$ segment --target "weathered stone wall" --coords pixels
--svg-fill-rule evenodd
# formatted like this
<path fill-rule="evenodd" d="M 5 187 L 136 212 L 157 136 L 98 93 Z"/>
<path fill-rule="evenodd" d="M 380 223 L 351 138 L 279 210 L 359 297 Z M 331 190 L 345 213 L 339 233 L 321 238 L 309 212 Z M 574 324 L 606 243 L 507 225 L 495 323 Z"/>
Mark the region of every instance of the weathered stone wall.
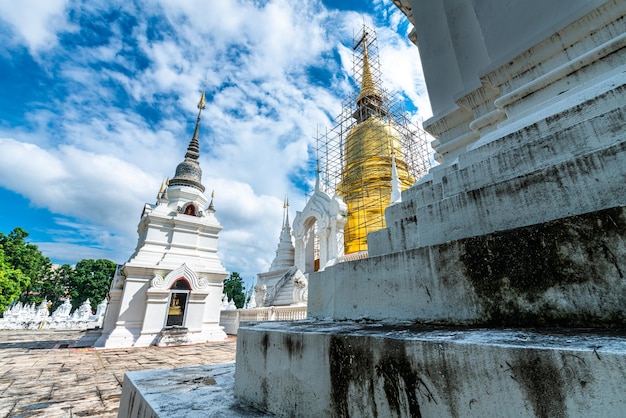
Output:
<path fill-rule="evenodd" d="M 626 407 L 623 388 L 626 383 L 626 360 L 622 337 L 598 334 L 559 334 L 558 330 L 545 334 L 527 331 L 459 330 L 442 331 L 419 329 L 405 323 L 393 326 L 347 323 L 310 322 L 299 324 L 260 323 L 243 326 L 238 337 L 235 395 L 244 398 L 253 406 L 281 416 L 316 417 L 482 417 L 490 416 L 523 417 L 598 417 L 621 416 Z"/>
<path fill-rule="evenodd" d="M 539 224 L 458 240 L 452 242 L 339 264 L 311 277 L 308 312 L 310 318 L 405 320 L 427 323 L 449 324 L 562 325 L 589 327 L 622 326 L 626 324 L 626 208 L 618 207 Z"/>

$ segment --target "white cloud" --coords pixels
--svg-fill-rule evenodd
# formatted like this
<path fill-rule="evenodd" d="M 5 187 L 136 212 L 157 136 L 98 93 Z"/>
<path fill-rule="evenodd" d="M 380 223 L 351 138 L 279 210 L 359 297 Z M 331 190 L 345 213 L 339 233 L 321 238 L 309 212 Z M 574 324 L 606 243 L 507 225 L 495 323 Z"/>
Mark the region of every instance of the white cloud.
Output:
<path fill-rule="evenodd" d="M 67 21 L 67 13 L 68 0 L 48 0 L 44 1 L 34 0 L 22 0 L 18 1 L 6 1 L 0 2 L 0 20 L 4 20 L 12 27 L 19 39 L 13 40 L 17 42 L 21 41 L 25 43 L 31 52 L 36 55 L 41 50 L 49 49 L 57 45 L 58 41 L 57 33 L 63 31 L 68 31 L 75 30 L 75 27 Z"/>
<path fill-rule="evenodd" d="M 107 236 L 109 230 L 119 233 L 134 230 L 144 201 L 149 198 L 152 200 L 158 189 L 159 180 L 145 173 L 133 165 L 112 156 L 87 152 L 70 146 L 63 146 L 54 150 L 44 150 L 35 145 L 16 141 L 11 139 L 0 139 L 0 185 L 5 188 L 17 192 L 31 201 L 35 206 L 49 209 L 52 213 L 56 213 L 99 225 L 104 231 L 97 235 Z M 137 212 L 137 218 L 128 215 Z M 101 239 L 96 241 L 104 245 Z"/>
<path fill-rule="evenodd" d="M 267 270 L 274 255 L 281 226 L 283 197 L 289 193 L 292 213 L 304 206 L 305 200 L 301 190 L 290 182 L 290 175 L 305 168 L 316 131 L 333 125 L 328 116 L 339 114 L 341 101 L 350 87 L 351 60 L 347 46 L 363 22 L 374 27 L 374 18 L 353 12 L 328 12 L 317 0 L 303 1 L 271 0 L 264 2 L 185 0 L 153 0 L 137 6 L 132 3 L 85 2 L 81 3 L 52 2 L 35 17 L 15 16 L 17 5 L 7 19 L 20 34 L 39 21 L 43 29 L 25 40 L 33 52 L 46 49 L 51 75 L 67 90 L 65 94 L 28 108 L 28 128 L 1 127 L 0 136 L 14 139 L 0 140 L 0 185 L 27 197 L 33 204 L 57 214 L 57 230 L 48 231 L 56 242 L 37 243 L 48 256 L 88 258 L 100 253 L 120 263 L 127 259 L 136 245 L 136 224 L 144 202 L 152 202 L 163 176 L 172 176 L 192 135 L 201 85 L 207 77 L 207 105 L 202 118 L 200 161 L 207 193 L 215 189 L 216 216 L 225 228 L 220 234 L 219 251 L 226 267 L 248 277 Z M 386 87 L 401 90 L 422 109 L 425 94 L 416 49 L 391 29 L 377 28 Z M 75 30 L 67 21 L 68 7 L 76 7 L 86 18 L 98 20 L 106 12 L 133 13 L 134 24 L 119 19 L 106 26 L 112 34 L 92 46 L 77 36 L 74 44 L 55 49 L 60 31 Z M 312 80 L 311 67 L 328 69 L 330 80 Z M 389 18 L 395 28 L 399 23 L 394 13 Z M 83 242 L 91 242 L 92 247 L 81 252 Z M 377 7 L 388 10 L 389 3 L 381 2 Z M 343 58 L 341 64 L 334 61 L 337 53 Z M 16 179 L 17 170 L 25 174 Z"/>
<path fill-rule="evenodd" d="M 430 106 L 427 96 L 426 88 L 421 69 L 421 61 L 416 47 L 408 42 L 391 41 L 385 37 L 392 36 L 382 29 L 382 44 L 379 48 L 381 64 L 381 71 L 383 75 L 383 82 L 389 88 L 397 92 L 402 92 L 418 107 L 420 116 L 425 119 L 431 116 L 432 112 Z"/>

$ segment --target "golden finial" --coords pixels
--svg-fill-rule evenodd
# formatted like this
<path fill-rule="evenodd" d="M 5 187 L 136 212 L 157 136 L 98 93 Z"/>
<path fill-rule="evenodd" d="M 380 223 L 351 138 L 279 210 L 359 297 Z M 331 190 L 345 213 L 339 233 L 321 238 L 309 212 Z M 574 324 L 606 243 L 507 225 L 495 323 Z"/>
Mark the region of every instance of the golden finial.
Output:
<path fill-rule="evenodd" d="M 288 199 L 288 195 L 285 195 L 285 197 L 283 207 L 284 208 L 283 215 L 283 228 L 287 227 L 289 223 L 288 209 L 289 203 Z"/>
<path fill-rule="evenodd" d="M 166 189 L 169 183 L 169 179 L 167 178 L 166 180 L 165 177 L 161 184 L 159 191 L 157 195 L 157 199 L 160 200 L 160 199 L 164 199 L 166 195 Z"/>
<path fill-rule="evenodd" d="M 205 109 L 205 92 L 204 89 L 201 95 L 201 98 L 197 106 L 200 110 Z"/>
<path fill-rule="evenodd" d="M 211 195 L 211 200 L 209 204 L 208 208 L 211 212 L 215 212 L 215 210 L 213 202 L 214 197 L 215 193 L 213 189 Z"/>
<path fill-rule="evenodd" d="M 185 159 L 198 160 L 199 156 L 199 148 L 198 135 L 200 126 L 201 116 L 202 111 L 205 107 L 205 91 L 203 90 L 200 101 L 197 106 L 199 110 L 197 118 L 196 124 L 192 138 L 187 149 L 187 153 L 185 155 Z"/>

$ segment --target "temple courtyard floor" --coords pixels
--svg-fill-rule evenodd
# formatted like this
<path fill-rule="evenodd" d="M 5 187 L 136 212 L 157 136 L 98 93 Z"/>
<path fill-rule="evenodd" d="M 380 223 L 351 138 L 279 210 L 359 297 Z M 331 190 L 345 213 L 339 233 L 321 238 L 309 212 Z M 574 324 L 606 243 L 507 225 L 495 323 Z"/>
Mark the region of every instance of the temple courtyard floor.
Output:
<path fill-rule="evenodd" d="M 0 330 L 0 417 L 117 417 L 124 375 L 128 371 L 175 368 L 213 364 L 233 363 L 235 359 L 236 337 L 230 335 L 226 341 L 184 346 L 113 349 L 97 350 L 80 346 L 89 341 L 89 335 L 83 331 L 40 330 Z"/>

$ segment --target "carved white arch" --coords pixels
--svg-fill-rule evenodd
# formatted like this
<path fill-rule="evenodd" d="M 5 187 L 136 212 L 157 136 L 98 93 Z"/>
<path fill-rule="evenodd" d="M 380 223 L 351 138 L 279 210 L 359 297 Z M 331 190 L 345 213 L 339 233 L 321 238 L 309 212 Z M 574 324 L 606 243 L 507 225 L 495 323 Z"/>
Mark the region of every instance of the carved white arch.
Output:
<path fill-rule="evenodd" d="M 316 190 L 311 197 L 301 212 L 297 212 L 293 225 L 293 233 L 295 240 L 304 239 L 311 225 L 307 221 L 312 218 L 316 219 L 318 223 L 318 228 L 328 228 L 330 221 L 330 211 L 331 199 L 327 194 L 320 190 Z"/>
<path fill-rule="evenodd" d="M 184 263 L 181 266 L 173 270 L 164 277 L 157 275 L 151 280 L 151 288 L 162 289 L 168 289 L 172 286 L 174 282 L 181 278 L 185 278 L 188 282 L 192 291 L 206 291 L 209 287 L 209 281 L 205 278 L 199 278 L 195 272 Z"/>
<path fill-rule="evenodd" d="M 317 188 L 301 212 L 297 212 L 293 225 L 293 233 L 295 240 L 295 258 L 296 266 L 301 270 L 308 273 L 307 266 L 312 265 L 311 254 L 306 254 L 314 225 L 317 221 L 317 231 L 315 232 L 320 244 L 320 266 L 324 266 L 330 260 L 343 254 L 343 231 L 346 220 L 347 208 L 340 196 L 335 196 L 331 199 L 329 195 Z"/>

